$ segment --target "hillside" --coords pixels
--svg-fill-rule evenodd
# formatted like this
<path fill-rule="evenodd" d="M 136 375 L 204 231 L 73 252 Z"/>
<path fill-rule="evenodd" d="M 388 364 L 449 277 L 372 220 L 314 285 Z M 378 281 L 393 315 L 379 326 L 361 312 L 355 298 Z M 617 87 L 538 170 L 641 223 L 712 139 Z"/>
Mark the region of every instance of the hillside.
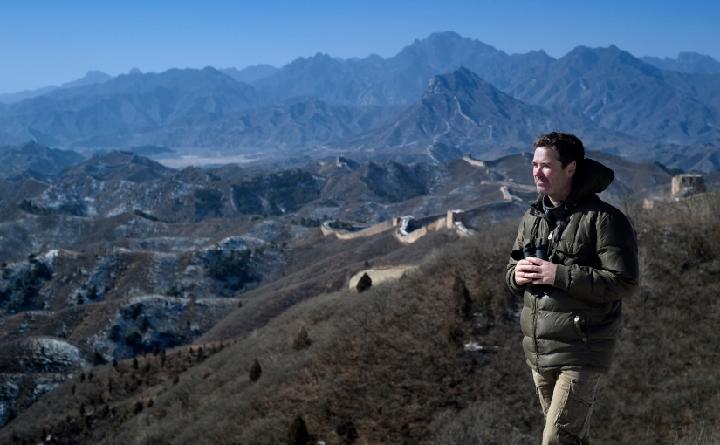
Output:
<path fill-rule="evenodd" d="M 288 169 L 270 165 L 174 169 L 129 152 L 106 152 L 42 179 L 25 176 L 3 180 L 0 190 L 2 233 L 0 248 L 3 258 L 0 279 L 0 366 L 0 404 L 3 424 L 70 376 L 93 366 L 199 342 L 228 341 L 255 331 L 300 302 L 324 292 L 338 291 L 368 272 L 373 280 L 415 268 L 428 254 L 460 236 L 485 231 L 488 224 L 517 218 L 536 194 L 528 174 L 528 153 L 483 161 L 465 157 L 441 163 L 402 163 L 390 160 L 356 161 L 341 156 Z M 641 164 L 598 153 L 617 173 L 617 178 L 604 197 L 621 206 L 645 198 L 663 198 L 669 189 L 670 173 L 658 164 Z M 708 181 L 709 190 L 717 187 L 717 182 Z"/>
<path fill-rule="evenodd" d="M 64 169 L 83 161 L 84 157 L 77 153 L 71 151 L 55 149 L 43 146 L 35 142 L 28 142 L 22 145 L 0 147 L 0 163 L 3 167 L 0 176 L 3 179 L 17 177 L 24 175 L 41 178 L 56 175 Z"/>
<path fill-rule="evenodd" d="M 411 443 L 415 444 L 532 443 L 539 434 L 541 418 L 520 345 L 517 305 L 504 289 L 502 276 L 515 226 L 505 224 L 490 227 L 478 237 L 461 239 L 435 252 L 418 270 L 395 283 L 374 287 L 362 294 L 349 291 L 323 293 L 294 306 L 253 333 L 230 341 L 201 344 L 95 368 L 65 383 L 24 412 L 0 432 L 2 442 L 33 443 L 46 436 L 53 443 L 223 443 L 286 444 L 291 424 L 300 415 L 313 439 L 334 443 Z M 608 382 L 600 395 L 592 431 L 598 444 L 711 443 L 717 440 L 720 406 L 714 378 L 718 363 L 713 332 L 718 320 L 717 298 L 720 232 L 712 217 L 720 210 L 720 196 L 700 195 L 683 204 L 631 212 L 640 240 L 642 285 L 638 294 L 625 302 L 624 332 Z M 473 352 L 472 342 L 485 347 L 485 351 Z M 256 359 L 261 369 L 249 372 Z"/>

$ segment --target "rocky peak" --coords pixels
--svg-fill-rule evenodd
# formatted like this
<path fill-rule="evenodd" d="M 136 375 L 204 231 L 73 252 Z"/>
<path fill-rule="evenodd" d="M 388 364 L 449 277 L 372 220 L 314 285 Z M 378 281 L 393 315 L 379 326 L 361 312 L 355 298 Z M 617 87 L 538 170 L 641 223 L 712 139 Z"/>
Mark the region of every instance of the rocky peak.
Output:
<path fill-rule="evenodd" d="M 92 70 L 87 72 L 82 78 L 69 82 L 65 83 L 60 87 L 65 88 L 77 87 L 102 83 L 113 78 L 109 74 L 96 70 Z"/>
<path fill-rule="evenodd" d="M 508 113 L 514 113 L 510 110 L 529 108 L 527 105 L 501 92 L 464 66 L 455 71 L 433 77 L 430 81 L 422 99 L 421 104 L 426 107 L 432 107 L 435 113 L 442 112 L 443 115 L 452 115 L 459 114 L 462 119 L 475 120 L 481 116 L 492 117 L 508 117 Z"/>
<path fill-rule="evenodd" d="M 456 95 L 459 93 L 463 93 L 467 95 L 473 95 L 480 90 L 493 90 L 494 88 L 488 83 L 483 80 L 470 70 L 461 66 L 458 70 L 445 74 L 433 76 L 428 83 L 428 87 L 425 92 L 425 96 L 439 94 L 451 94 Z"/>
<path fill-rule="evenodd" d="M 284 70 L 291 71 L 305 69 L 309 67 L 318 70 L 323 70 L 340 64 L 338 60 L 325 53 L 318 52 L 313 56 L 305 58 L 306 57 L 297 58 L 284 68 Z"/>
<path fill-rule="evenodd" d="M 439 56 L 443 54 L 450 55 L 457 52 L 472 51 L 490 54 L 500 52 L 493 47 L 483 43 L 481 41 L 463 37 L 453 31 L 446 31 L 433 33 L 421 40 L 415 40 L 412 44 L 405 47 L 397 56 L 401 58 L 412 55 L 425 54 Z"/>
<path fill-rule="evenodd" d="M 559 60 L 561 64 L 565 65 L 580 73 L 587 72 L 600 69 L 604 72 L 612 71 L 617 72 L 634 72 L 655 77 L 659 77 L 660 73 L 658 69 L 653 66 L 646 63 L 614 45 L 608 47 L 592 48 L 585 46 L 579 46 L 575 48 Z"/>

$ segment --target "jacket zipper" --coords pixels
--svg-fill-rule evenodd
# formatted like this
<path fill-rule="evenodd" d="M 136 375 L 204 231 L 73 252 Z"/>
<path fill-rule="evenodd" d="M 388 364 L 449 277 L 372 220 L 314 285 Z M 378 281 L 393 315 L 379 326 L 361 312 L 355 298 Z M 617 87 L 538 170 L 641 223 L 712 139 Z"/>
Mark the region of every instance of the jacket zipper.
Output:
<path fill-rule="evenodd" d="M 533 339 L 535 347 L 535 365 L 539 370 L 539 348 L 537 336 L 538 305 L 539 295 L 533 295 L 532 302 L 533 300 Z M 538 231 L 537 236 L 541 241 L 544 237 L 538 232 L 542 232 L 540 225 L 542 224 L 544 218 L 540 215 L 540 221 L 537 223 L 539 224 L 537 228 Z M 533 240 L 533 244 L 537 242 L 537 240 Z"/>
<path fill-rule="evenodd" d="M 537 337 L 537 318 L 538 316 L 537 311 L 538 311 L 537 304 L 537 300 L 539 299 L 533 296 L 532 300 L 533 302 L 533 339 L 535 346 L 535 365 L 539 370 L 539 349 Z"/>

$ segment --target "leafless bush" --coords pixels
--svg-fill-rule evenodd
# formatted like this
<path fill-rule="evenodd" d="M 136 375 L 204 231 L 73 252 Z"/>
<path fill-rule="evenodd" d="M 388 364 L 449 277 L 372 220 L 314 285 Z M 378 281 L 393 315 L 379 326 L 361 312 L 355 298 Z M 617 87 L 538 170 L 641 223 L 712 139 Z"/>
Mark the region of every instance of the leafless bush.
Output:
<path fill-rule="evenodd" d="M 294 338 L 292 346 L 293 346 L 293 349 L 298 350 L 304 349 L 310 346 L 312 342 L 305 326 L 301 326 L 297 332 Z"/>
<path fill-rule="evenodd" d="M 305 422 L 302 417 L 303 416 L 298 415 L 294 419 L 289 428 L 287 441 L 288 445 L 306 445 L 309 439 L 309 434 Z"/>
<path fill-rule="evenodd" d="M 254 382 L 256 381 L 261 377 L 262 373 L 262 368 L 258 360 L 256 359 L 255 359 L 249 371 L 249 375 L 250 381 Z"/>

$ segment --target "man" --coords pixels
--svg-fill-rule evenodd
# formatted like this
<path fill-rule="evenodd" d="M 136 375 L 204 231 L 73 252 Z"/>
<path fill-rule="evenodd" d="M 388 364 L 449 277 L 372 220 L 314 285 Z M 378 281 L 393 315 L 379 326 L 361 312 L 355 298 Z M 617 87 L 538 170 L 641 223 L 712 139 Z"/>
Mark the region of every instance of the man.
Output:
<path fill-rule="evenodd" d="M 597 195 L 611 183 L 614 177 L 613 171 L 598 162 L 585 158 L 583 143 L 572 134 L 548 133 L 535 140 L 532 173 L 539 195 L 538 200 L 528 209 L 521 222 L 506 273 L 506 283 L 514 294 L 523 297 L 524 306 L 521 315 L 521 327 L 524 335 L 523 346 L 545 417 L 542 444 L 588 444 L 589 421 L 601 376 L 609 369 L 616 339 L 621 329 L 621 299 L 634 292 L 638 282 L 638 268 L 636 235 L 627 218 L 617 209 L 599 199 Z"/>

